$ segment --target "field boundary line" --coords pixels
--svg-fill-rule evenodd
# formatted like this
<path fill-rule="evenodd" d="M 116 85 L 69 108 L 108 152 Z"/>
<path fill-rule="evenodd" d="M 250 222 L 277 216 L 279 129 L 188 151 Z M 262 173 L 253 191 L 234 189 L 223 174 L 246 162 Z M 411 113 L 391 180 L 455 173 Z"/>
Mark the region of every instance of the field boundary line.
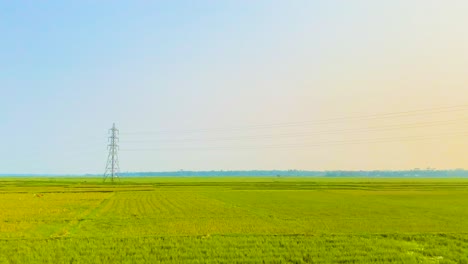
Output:
<path fill-rule="evenodd" d="M 436 236 L 459 235 L 463 236 L 468 234 L 468 232 L 461 233 L 457 232 L 427 232 L 423 233 L 361 233 L 357 234 L 349 233 L 328 233 L 306 234 L 232 234 L 210 234 L 210 238 L 217 237 L 346 237 L 350 236 L 357 237 L 377 237 L 420 236 Z M 93 239 L 103 239 L 103 236 L 57 236 L 55 237 L 31 238 L 0 238 L 0 241 L 37 241 L 52 240 Z M 107 237 L 109 239 L 128 239 L 151 238 L 190 238 L 205 239 L 207 235 L 144 235 L 142 236 L 129 236 Z"/>

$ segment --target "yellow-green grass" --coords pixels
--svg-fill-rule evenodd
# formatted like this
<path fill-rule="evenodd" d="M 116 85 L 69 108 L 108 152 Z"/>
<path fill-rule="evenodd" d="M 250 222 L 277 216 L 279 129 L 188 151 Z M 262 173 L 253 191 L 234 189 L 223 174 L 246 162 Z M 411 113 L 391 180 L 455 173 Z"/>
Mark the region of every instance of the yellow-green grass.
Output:
<path fill-rule="evenodd" d="M 105 183 L 97 178 L 0 178 L 0 263 L 75 263 L 168 262 L 281 263 L 285 262 L 302 263 L 383 263 L 390 262 L 421 263 L 468 263 L 468 179 L 409 179 L 299 178 L 209 177 L 157 178 L 124 178 L 115 184 Z"/>

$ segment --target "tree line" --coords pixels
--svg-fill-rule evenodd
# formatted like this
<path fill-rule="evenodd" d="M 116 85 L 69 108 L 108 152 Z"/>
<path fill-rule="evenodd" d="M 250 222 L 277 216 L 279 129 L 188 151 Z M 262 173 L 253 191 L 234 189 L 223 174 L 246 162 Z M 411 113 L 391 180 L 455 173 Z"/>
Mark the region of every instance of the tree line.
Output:
<path fill-rule="evenodd" d="M 441 177 L 468 177 L 468 170 L 460 169 L 445 170 L 427 169 L 414 169 L 410 170 L 373 170 L 369 171 L 363 170 L 355 171 L 343 170 L 321 171 L 297 170 L 222 170 L 200 171 L 184 171 L 186 170 L 163 172 L 128 172 L 118 173 L 122 176 L 133 176 L 137 177 L 152 176 L 223 176 L 259 176 L 292 177 L 297 176 L 302 177 L 306 176 L 307 177 L 432 177 L 436 178 Z"/>

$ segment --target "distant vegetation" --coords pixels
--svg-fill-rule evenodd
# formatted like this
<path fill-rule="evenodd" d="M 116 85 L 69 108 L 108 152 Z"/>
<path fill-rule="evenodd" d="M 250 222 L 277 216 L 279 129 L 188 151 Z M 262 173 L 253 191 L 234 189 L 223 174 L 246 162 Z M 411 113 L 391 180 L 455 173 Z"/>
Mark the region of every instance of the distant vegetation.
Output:
<path fill-rule="evenodd" d="M 354 171 L 339 170 L 331 171 L 288 170 L 223 170 L 201 171 L 185 171 L 185 170 L 161 172 L 156 171 L 140 172 L 123 172 L 119 173 L 120 176 L 131 177 L 153 177 L 157 176 L 168 177 L 176 176 L 207 177 L 235 177 L 239 176 L 246 177 L 359 177 L 403 178 L 407 177 L 412 178 L 416 177 L 425 178 L 453 178 L 468 177 L 468 170 L 460 169 L 445 170 L 427 169 L 414 169 L 412 170 L 378 170 L 368 171 L 364 170 Z M 17 176 L 15 177 L 48 176 L 83 176 L 92 177 L 101 176 L 101 174 L 86 174 L 82 175 L 74 174 L 69 175 L 57 174 L 0 174 L 0 177 Z"/>
<path fill-rule="evenodd" d="M 383 170 L 367 171 L 363 170 L 359 171 L 343 171 L 339 170 L 335 171 L 318 171 L 296 170 L 253 170 L 245 171 L 241 170 L 237 171 L 184 171 L 184 170 L 169 172 L 129 172 L 121 173 L 122 176 L 134 176 L 138 177 L 147 176 L 275 176 L 287 176 L 330 177 L 394 177 L 398 178 L 405 177 L 455 177 L 468 177 L 468 170 L 461 169 L 447 170 L 423 169 L 414 169 L 412 170 L 393 171 L 387 170 Z"/>

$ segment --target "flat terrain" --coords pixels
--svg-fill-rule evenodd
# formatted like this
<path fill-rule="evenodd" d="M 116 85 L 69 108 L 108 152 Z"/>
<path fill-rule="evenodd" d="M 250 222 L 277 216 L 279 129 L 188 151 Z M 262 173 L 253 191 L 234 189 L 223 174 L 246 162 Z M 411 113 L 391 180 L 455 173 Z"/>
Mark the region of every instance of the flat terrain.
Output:
<path fill-rule="evenodd" d="M 162 262 L 185 263 L 386 263 L 468 263 L 468 180 L 460 179 L 329 179 L 307 178 L 246 178 L 135 178 L 123 179 L 116 184 L 102 183 L 100 179 L 78 178 L 0 178 L 0 263 L 133 263 L 138 262 L 155 263 Z"/>

